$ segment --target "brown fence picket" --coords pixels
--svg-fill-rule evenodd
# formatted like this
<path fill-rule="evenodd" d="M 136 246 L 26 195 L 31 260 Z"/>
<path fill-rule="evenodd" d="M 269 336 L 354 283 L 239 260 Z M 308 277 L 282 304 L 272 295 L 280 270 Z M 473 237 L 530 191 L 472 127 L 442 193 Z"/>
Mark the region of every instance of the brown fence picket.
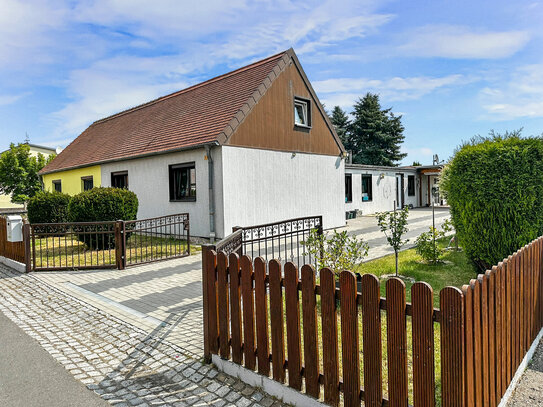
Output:
<path fill-rule="evenodd" d="M 490 407 L 496 407 L 496 385 L 495 344 L 496 337 L 495 328 L 495 317 L 496 313 L 495 296 L 495 275 L 494 271 L 486 271 L 488 290 L 488 311 L 487 315 L 488 319 L 488 351 L 489 373 L 489 377 Z"/>
<path fill-rule="evenodd" d="M 298 271 L 296 266 L 291 262 L 286 262 L 284 270 L 285 302 L 286 308 L 287 349 L 289 386 L 300 391 L 302 386 L 301 365 L 301 347 L 300 324 L 300 314 L 298 284 Z"/>
<path fill-rule="evenodd" d="M 230 348 L 229 343 L 230 339 L 229 306 L 228 283 L 228 264 L 226 255 L 221 251 L 217 256 L 217 281 L 218 303 L 219 327 L 219 338 L 220 356 L 225 359 L 228 359 L 230 355 Z"/>
<path fill-rule="evenodd" d="M 362 316 L 363 338 L 364 394 L 364 404 L 369 407 L 382 405 L 382 354 L 381 331 L 380 290 L 380 286 L 378 278 L 371 274 L 366 274 L 362 276 Z"/>
<path fill-rule="evenodd" d="M 255 308 L 256 316 L 257 352 L 258 364 L 258 372 L 263 375 L 268 376 L 270 372 L 269 349 L 268 324 L 267 299 L 266 276 L 266 264 L 264 259 L 258 256 L 254 261 Z"/>
<path fill-rule="evenodd" d="M 490 394 L 489 351 L 489 347 L 488 340 L 489 342 L 488 316 L 489 311 L 488 306 L 488 277 L 482 273 L 478 277 L 481 287 L 481 347 L 482 376 L 483 384 L 483 404 L 490 407 Z"/>
<path fill-rule="evenodd" d="M 512 269 L 513 257 L 509 256 L 505 265 L 505 271 L 504 275 L 505 283 L 505 295 L 506 299 L 505 310 L 505 327 L 504 331 L 505 343 L 505 350 L 504 354 L 505 360 L 505 370 L 506 376 L 505 383 L 505 387 L 509 386 L 509 384 L 512 378 L 511 369 L 512 346 L 511 335 L 512 328 L 511 319 L 512 296 L 513 280 L 513 273 Z"/>
<path fill-rule="evenodd" d="M 500 262 L 496 268 L 495 281 L 495 291 L 496 315 L 495 325 L 496 339 L 496 344 L 495 348 L 496 356 L 496 399 L 498 404 L 501 398 L 506 389 L 503 389 L 505 373 L 505 368 L 503 364 L 503 355 L 505 347 L 503 341 L 503 324 L 504 304 L 503 275 L 504 271 L 502 262 Z"/>
<path fill-rule="evenodd" d="M 357 284 L 355 275 L 349 271 L 342 271 L 339 278 L 340 284 L 340 303 L 342 354 L 343 370 L 343 381 L 344 403 L 346 407 L 360 406 L 360 383 L 359 350 L 358 315 L 357 296 Z"/>
<path fill-rule="evenodd" d="M 242 302 L 243 306 L 243 334 L 244 342 L 243 346 L 245 367 L 251 370 L 254 370 L 256 365 L 255 350 L 255 330 L 254 307 L 253 282 L 253 266 L 251 260 L 248 256 L 245 255 L 240 258 L 241 268 Z"/>
<path fill-rule="evenodd" d="M 462 406 L 464 401 L 464 325 L 463 293 L 456 287 L 446 287 L 440 291 L 441 327 L 442 387 L 442 401 L 444 407 L 455 406 Z"/>
<path fill-rule="evenodd" d="M 413 391 L 414 407 L 420 407 L 426 406 L 433 407 L 435 404 L 435 375 L 434 352 L 434 333 L 433 310 L 433 290 L 429 284 L 422 282 L 417 282 L 411 286 L 412 314 L 413 366 Z"/>
<path fill-rule="evenodd" d="M 322 327 L 323 336 L 322 338 L 323 360 L 324 384 L 324 401 L 331 406 L 338 406 L 340 401 L 339 384 L 338 347 L 337 313 L 336 292 L 336 280 L 335 275 L 330 269 L 327 268 L 320 270 L 321 307 Z"/>
<path fill-rule="evenodd" d="M 397 278 L 391 278 L 386 282 L 387 322 L 387 342 L 389 397 L 390 406 L 408 406 L 408 383 L 407 360 L 406 310 L 405 287 L 403 281 Z"/>
<path fill-rule="evenodd" d="M 273 379 L 284 384 L 286 374 L 285 373 L 284 333 L 283 308 L 283 291 L 281 283 L 281 264 L 276 260 L 271 260 L 269 264 L 269 284 L 270 308 L 272 355 Z"/>
<path fill-rule="evenodd" d="M 310 265 L 303 265 L 301 272 L 301 276 L 302 282 L 301 286 L 302 294 L 302 312 L 304 348 L 304 370 L 306 393 L 315 398 L 319 398 L 320 393 L 319 374 L 319 358 L 318 343 L 317 320 L 317 307 L 315 290 L 316 286 L 315 277 L 315 269 Z"/>
<path fill-rule="evenodd" d="M 206 249 L 207 253 L 207 259 L 206 263 L 207 267 L 207 295 L 209 307 L 208 317 L 209 347 L 210 352 L 214 354 L 218 354 L 218 334 L 219 330 L 218 323 L 218 312 L 217 289 L 217 280 L 216 271 L 217 257 L 215 251 Z"/>
<path fill-rule="evenodd" d="M 481 309 L 482 301 L 481 303 L 482 292 L 481 281 L 478 279 L 472 279 L 470 282 L 470 287 L 472 287 L 473 293 L 473 315 L 472 319 L 473 323 L 473 332 L 474 336 L 473 345 L 474 353 L 472 357 L 474 358 L 474 382 L 475 404 L 478 407 L 482 407 L 484 398 L 483 362 L 481 364 L 482 346 L 482 314 Z"/>
<path fill-rule="evenodd" d="M 464 296 L 465 326 L 464 336 L 465 340 L 465 387 L 465 407 L 471 407 L 475 406 L 475 366 L 476 362 L 474 356 L 474 329 L 473 318 L 474 314 L 473 309 L 473 287 L 470 285 L 464 285 L 462 288 L 462 292 Z"/>
<path fill-rule="evenodd" d="M 241 307 L 241 292 L 240 269 L 240 265 L 239 256 L 235 253 L 231 253 L 229 256 L 229 267 L 230 289 L 231 319 L 231 337 L 232 359 L 234 363 L 241 364 L 243 359 L 242 344 L 242 330 Z"/>

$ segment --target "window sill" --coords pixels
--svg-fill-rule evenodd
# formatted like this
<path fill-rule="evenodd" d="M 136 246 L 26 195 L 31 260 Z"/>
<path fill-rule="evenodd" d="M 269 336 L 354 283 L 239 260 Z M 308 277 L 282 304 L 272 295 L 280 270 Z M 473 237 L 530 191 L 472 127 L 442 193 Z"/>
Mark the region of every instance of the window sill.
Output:
<path fill-rule="evenodd" d="M 175 199 L 175 200 L 170 199 L 170 202 L 196 202 L 196 197 L 192 197 L 194 198 Z"/>
<path fill-rule="evenodd" d="M 295 127 L 302 129 L 311 129 L 312 127 L 308 125 L 298 124 L 295 123 Z"/>

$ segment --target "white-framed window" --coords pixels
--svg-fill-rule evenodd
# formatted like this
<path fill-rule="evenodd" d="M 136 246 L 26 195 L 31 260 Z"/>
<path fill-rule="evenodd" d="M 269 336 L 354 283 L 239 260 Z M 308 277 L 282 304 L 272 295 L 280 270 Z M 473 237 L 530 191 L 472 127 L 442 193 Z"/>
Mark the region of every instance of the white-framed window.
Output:
<path fill-rule="evenodd" d="M 310 101 L 305 99 L 299 98 L 294 98 L 294 125 L 302 127 L 311 127 L 311 120 Z"/>

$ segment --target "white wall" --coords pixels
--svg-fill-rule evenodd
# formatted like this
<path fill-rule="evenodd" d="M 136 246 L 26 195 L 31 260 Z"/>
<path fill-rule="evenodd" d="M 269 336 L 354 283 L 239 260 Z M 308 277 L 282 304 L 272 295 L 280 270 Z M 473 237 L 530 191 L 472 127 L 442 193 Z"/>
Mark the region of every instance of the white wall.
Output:
<path fill-rule="evenodd" d="M 105 164 L 101 165 L 102 186 L 111 186 L 111 173 L 118 171 L 128 171 L 128 177 L 129 189 L 137 194 L 139 201 L 138 219 L 141 219 L 188 212 L 190 217 L 191 235 L 202 237 L 209 237 L 210 229 L 209 214 L 208 163 L 205 159 L 205 150 L 202 148 L 191 150 Z M 196 202 L 169 202 L 169 179 L 168 166 L 172 164 L 177 164 L 195 161 L 196 173 Z M 222 183 L 221 170 L 222 164 L 220 147 L 213 147 L 212 152 L 215 172 L 215 221 L 216 235 L 222 238 L 224 229 L 222 218 Z"/>
<path fill-rule="evenodd" d="M 235 226 L 247 226 L 272 222 L 304 216 L 323 215 L 324 229 L 345 226 L 344 192 L 344 161 L 338 157 L 312 154 L 297 153 L 294 157 L 291 152 L 281 152 L 265 150 L 223 146 L 222 150 L 224 207 L 224 226 L 227 233 Z"/>
<path fill-rule="evenodd" d="M 345 204 L 345 211 L 349 211 L 360 210 L 363 215 L 371 214 L 384 211 L 390 211 L 394 209 L 394 202 L 396 199 L 396 174 L 400 173 L 404 174 L 404 187 L 403 191 L 404 197 L 404 205 L 412 204 L 416 208 L 418 205 L 419 181 L 415 171 L 395 170 L 390 171 L 382 169 L 365 169 L 346 168 L 345 172 L 352 174 L 352 202 Z M 372 201 L 362 201 L 362 174 L 372 174 Z M 408 196 L 408 175 L 415 175 L 415 196 Z M 385 176 L 383 178 L 379 177 L 381 173 Z"/>

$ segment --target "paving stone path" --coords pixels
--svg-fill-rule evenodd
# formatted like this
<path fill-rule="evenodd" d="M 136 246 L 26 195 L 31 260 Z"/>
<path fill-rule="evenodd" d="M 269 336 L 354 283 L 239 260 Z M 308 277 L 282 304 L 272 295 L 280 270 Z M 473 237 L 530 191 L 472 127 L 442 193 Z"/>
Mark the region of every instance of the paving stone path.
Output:
<path fill-rule="evenodd" d="M 0 311 L 32 337 L 77 379 L 110 403 L 117 406 L 278 406 L 283 405 L 260 391 L 218 371 L 211 366 L 201 363 L 193 354 L 176 345 L 164 340 L 170 325 L 162 325 L 150 333 L 118 319 L 39 280 L 32 275 L 22 275 L 0 264 Z"/>

